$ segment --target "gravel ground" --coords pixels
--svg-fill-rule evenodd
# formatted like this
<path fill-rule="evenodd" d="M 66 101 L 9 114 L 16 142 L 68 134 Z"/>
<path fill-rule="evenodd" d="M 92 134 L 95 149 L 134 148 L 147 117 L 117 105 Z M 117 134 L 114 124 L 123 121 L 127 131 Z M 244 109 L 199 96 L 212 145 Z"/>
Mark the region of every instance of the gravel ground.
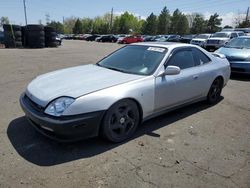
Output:
<path fill-rule="evenodd" d="M 55 142 L 43 137 L 32 128 L 26 120 L 18 102 L 20 94 L 24 91 L 27 84 L 37 75 L 62 68 L 95 62 L 116 49 L 121 45 L 79 41 L 64 41 L 62 46 L 58 48 L 36 49 L 0 49 L 0 100 L 1 104 L 0 115 L 0 187 L 125 187 L 144 187 L 246 187 L 250 187 L 250 78 L 239 76 L 232 78 L 224 89 L 221 100 L 216 106 L 209 106 L 202 102 L 180 109 L 145 122 L 138 130 L 136 136 L 126 143 L 118 144 L 111 144 L 97 138 L 69 144 L 63 144 Z"/>

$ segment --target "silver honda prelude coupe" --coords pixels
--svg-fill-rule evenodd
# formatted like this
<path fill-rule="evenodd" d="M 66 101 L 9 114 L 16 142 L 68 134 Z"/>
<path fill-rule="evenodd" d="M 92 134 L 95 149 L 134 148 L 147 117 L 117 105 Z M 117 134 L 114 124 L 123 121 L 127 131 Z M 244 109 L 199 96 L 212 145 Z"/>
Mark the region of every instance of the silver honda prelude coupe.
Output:
<path fill-rule="evenodd" d="M 220 99 L 222 89 L 228 81 L 230 76 L 230 66 L 225 56 L 217 53 L 212 54 L 199 47 L 190 44 L 170 43 L 161 43 L 142 43 L 127 45 L 114 52 L 100 61 L 96 64 L 84 65 L 51 72 L 37 77 L 27 86 L 26 91 L 20 96 L 20 103 L 30 123 L 42 134 L 59 141 L 69 141 L 92 137 L 100 135 L 113 142 L 121 142 L 131 137 L 135 132 L 139 124 L 148 119 L 185 105 L 207 99 L 207 103 L 214 104 Z"/>

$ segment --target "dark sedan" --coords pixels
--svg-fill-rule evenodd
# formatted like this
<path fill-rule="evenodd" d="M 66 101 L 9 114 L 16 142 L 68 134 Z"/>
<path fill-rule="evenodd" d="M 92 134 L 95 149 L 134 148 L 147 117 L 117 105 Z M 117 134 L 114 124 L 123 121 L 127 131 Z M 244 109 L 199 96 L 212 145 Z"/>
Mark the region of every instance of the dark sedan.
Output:
<path fill-rule="evenodd" d="M 89 41 L 96 41 L 94 40 L 98 37 L 100 37 L 100 35 L 94 35 L 96 34 L 92 35 L 91 35 L 85 38 L 87 39 L 84 40 Z"/>
<path fill-rule="evenodd" d="M 97 38 L 96 39 L 97 42 L 116 42 L 117 40 L 117 38 L 113 35 L 104 35 L 102 36 L 101 36 Z"/>

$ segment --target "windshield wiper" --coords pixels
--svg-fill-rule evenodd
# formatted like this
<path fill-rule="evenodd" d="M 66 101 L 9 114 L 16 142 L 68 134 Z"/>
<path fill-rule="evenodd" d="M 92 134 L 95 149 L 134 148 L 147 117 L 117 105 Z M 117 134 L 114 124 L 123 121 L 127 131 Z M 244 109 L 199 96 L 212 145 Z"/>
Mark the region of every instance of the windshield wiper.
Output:
<path fill-rule="evenodd" d="M 107 67 L 103 66 L 103 67 L 108 69 L 117 71 L 127 73 L 126 71 L 113 67 Z"/>

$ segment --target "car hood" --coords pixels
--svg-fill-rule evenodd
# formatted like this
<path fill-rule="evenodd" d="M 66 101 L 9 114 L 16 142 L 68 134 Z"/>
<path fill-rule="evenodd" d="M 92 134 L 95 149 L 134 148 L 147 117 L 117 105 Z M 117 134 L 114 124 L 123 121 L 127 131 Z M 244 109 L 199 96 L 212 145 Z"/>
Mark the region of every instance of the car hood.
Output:
<path fill-rule="evenodd" d="M 249 57 L 250 55 L 249 55 L 250 53 L 250 49 L 245 49 L 229 48 L 223 47 L 219 49 L 216 52 L 223 54 L 229 59 L 245 59 Z"/>
<path fill-rule="evenodd" d="M 207 39 L 210 40 L 215 40 L 228 41 L 231 39 L 229 38 L 222 38 L 218 37 L 214 37 L 212 38 Z"/>
<path fill-rule="evenodd" d="M 67 96 L 75 98 L 97 91 L 103 89 L 127 82 L 142 78 L 143 76 L 131 74 L 128 74 L 104 68 L 99 66 L 90 64 L 91 65 L 86 65 L 64 69 L 57 71 L 51 72 L 37 77 L 27 86 L 26 93 L 27 96 L 36 103 L 44 107 L 50 102 L 55 99 L 62 96 Z"/>
<path fill-rule="evenodd" d="M 199 41 L 203 42 L 207 40 L 207 39 L 198 38 L 195 38 L 191 40 L 194 41 Z"/>

